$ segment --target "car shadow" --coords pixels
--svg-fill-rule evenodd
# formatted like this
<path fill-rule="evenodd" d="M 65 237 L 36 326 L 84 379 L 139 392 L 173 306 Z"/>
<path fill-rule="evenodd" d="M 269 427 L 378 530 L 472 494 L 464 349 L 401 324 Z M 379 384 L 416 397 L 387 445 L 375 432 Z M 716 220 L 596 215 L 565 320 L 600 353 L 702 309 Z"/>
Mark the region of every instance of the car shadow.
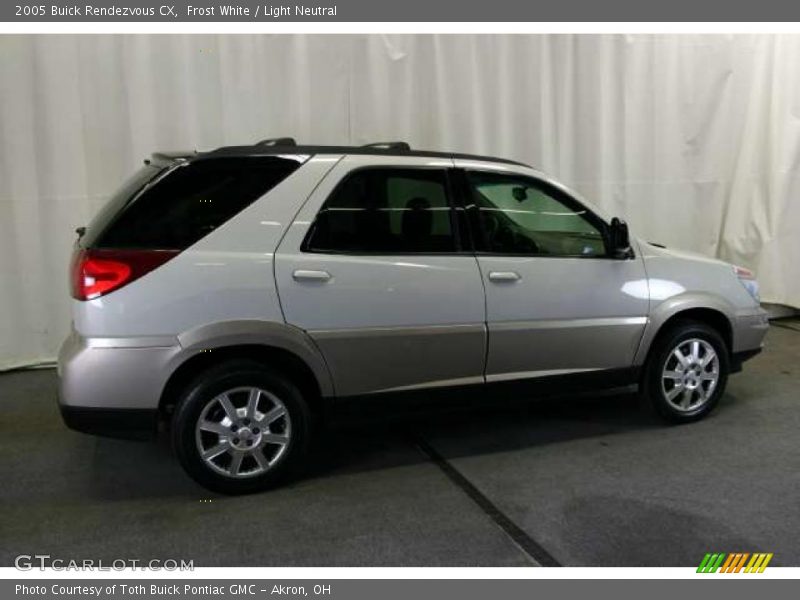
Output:
<path fill-rule="evenodd" d="M 351 407 L 346 416 L 335 418 L 333 423 L 323 431 L 315 448 L 306 477 L 326 477 L 372 469 L 397 467 L 430 460 L 429 456 L 420 448 L 434 440 L 444 442 L 448 449 L 442 453 L 447 458 L 507 452 L 535 446 L 543 446 L 584 438 L 599 437 L 664 426 L 661 422 L 642 406 L 637 395 L 629 390 L 619 390 L 611 392 L 557 397 L 545 399 L 516 398 L 512 400 L 452 403 L 429 407 L 392 407 L 382 412 L 370 407 L 362 413 Z M 414 452 L 386 452 L 394 444 L 413 448 Z M 446 443 L 455 440 L 457 444 Z"/>
<path fill-rule="evenodd" d="M 344 415 L 335 413 L 317 432 L 316 441 L 311 449 L 307 467 L 284 487 L 292 487 L 310 479 L 333 478 L 360 472 L 407 466 L 431 460 L 418 446 L 420 442 L 434 438 L 469 439 L 469 444 L 460 444 L 460 455 L 473 455 L 512 451 L 520 448 L 552 444 L 586 437 L 603 437 L 632 430 L 663 426 L 639 405 L 637 397 L 628 390 L 608 393 L 541 399 L 520 399 L 497 401 L 454 401 L 433 406 L 374 406 L 349 406 Z M 200 487 L 184 474 L 174 455 L 166 432 L 161 432 L 153 443 L 97 438 L 84 484 L 94 498 L 108 500 L 161 496 L 194 497 L 215 495 Z"/>
<path fill-rule="evenodd" d="M 429 457 L 417 447 L 420 440 L 445 436 L 475 439 L 462 453 L 481 454 L 510 451 L 523 447 L 557 443 L 579 438 L 606 436 L 627 431 L 662 426 L 646 411 L 642 410 L 635 395 L 629 391 L 538 400 L 524 399 L 476 402 L 452 402 L 435 406 L 392 407 L 351 406 L 342 415 L 334 412 L 327 424 L 318 429 L 315 443 L 310 451 L 308 465 L 288 486 L 310 479 L 337 477 L 353 473 L 411 465 L 429 461 Z M 161 431 L 154 443 L 96 438 L 86 483 L 93 497 L 108 500 L 137 497 L 214 495 L 200 487 L 183 473 L 172 450 L 167 433 Z"/>

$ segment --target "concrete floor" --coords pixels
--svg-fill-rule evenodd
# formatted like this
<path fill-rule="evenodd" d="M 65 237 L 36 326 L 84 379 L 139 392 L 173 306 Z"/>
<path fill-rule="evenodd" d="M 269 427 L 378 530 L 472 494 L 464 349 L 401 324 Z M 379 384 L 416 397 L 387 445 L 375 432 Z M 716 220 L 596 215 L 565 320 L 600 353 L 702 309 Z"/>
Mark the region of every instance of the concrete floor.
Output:
<path fill-rule="evenodd" d="M 0 376 L 0 508 L 0 566 L 11 566 L 16 554 L 44 554 L 67 559 L 166 558 L 193 559 L 196 566 L 386 565 L 391 566 L 534 565 L 543 559 L 574 566 L 691 566 L 709 551 L 775 552 L 774 565 L 800 566 L 800 410 L 800 322 L 785 321 L 770 330 L 766 351 L 733 377 L 718 409 L 703 422 L 681 427 L 663 426 L 629 394 L 529 403 L 361 424 L 327 433 L 316 456 L 317 464 L 304 478 L 273 492 L 234 498 L 211 495 L 183 475 L 165 440 L 153 443 L 106 440 L 71 432 L 62 425 L 54 399 L 56 382 L 54 371 L 15 372 Z"/>

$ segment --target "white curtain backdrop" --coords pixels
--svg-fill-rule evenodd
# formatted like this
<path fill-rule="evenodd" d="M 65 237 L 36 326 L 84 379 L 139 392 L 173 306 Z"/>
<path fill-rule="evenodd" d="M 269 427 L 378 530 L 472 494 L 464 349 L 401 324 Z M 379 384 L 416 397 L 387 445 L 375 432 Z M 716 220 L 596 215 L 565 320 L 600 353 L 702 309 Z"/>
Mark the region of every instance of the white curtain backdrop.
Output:
<path fill-rule="evenodd" d="M 205 149 L 289 134 L 302 142 L 340 144 L 402 139 L 419 148 L 493 154 L 521 160 L 550 172 L 609 212 L 626 218 L 635 232 L 646 239 L 722 258 L 757 270 L 764 301 L 800 306 L 800 36 L 592 36 L 450 35 L 376 36 L 312 35 L 154 36 L 0 36 L 0 368 L 53 358 L 70 321 L 66 271 L 75 227 L 86 223 L 121 180 L 155 149 Z"/>

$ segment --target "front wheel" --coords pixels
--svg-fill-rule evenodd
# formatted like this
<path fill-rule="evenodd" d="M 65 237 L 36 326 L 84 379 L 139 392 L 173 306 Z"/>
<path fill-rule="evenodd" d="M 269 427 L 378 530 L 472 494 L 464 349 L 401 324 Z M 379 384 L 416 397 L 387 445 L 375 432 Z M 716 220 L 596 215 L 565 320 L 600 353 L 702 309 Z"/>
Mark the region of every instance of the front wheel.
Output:
<path fill-rule="evenodd" d="M 701 322 L 685 321 L 676 324 L 659 337 L 654 344 L 644 374 L 642 385 L 643 394 L 662 417 L 677 423 L 694 421 L 704 417 L 714 408 L 725 389 L 729 372 L 728 350 L 724 341 L 717 331 Z"/>
<path fill-rule="evenodd" d="M 290 380 L 253 361 L 231 361 L 208 371 L 190 385 L 179 402 L 173 421 L 173 445 L 180 462 L 189 475 L 206 488 L 228 494 L 248 493 L 265 489 L 276 484 L 303 460 L 309 436 L 309 412 L 302 394 Z"/>

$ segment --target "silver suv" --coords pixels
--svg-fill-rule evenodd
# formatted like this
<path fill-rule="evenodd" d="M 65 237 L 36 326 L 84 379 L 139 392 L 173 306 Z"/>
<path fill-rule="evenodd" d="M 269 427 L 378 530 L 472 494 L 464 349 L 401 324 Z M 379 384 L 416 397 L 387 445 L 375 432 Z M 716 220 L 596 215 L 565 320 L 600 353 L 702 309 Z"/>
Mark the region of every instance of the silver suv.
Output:
<path fill-rule="evenodd" d="M 679 422 L 693 421 L 709 413 L 722 395 L 728 375 L 759 350 L 768 325 L 752 272 L 723 262 L 672 250 L 629 237 L 625 222 L 608 218 L 575 193 L 526 165 L 494 158 L 410 150 L 403 142 L 354 147 L 300 146 L 285 138 L 200 153 L 156 153 L 112 198 L 88 226 L 80 229 L 71 268 L 74 325 L 59 354 L 60 406 L 66 424 L 75 429 L 100 435 L 133 436 L 167 421 L 178 458 L 189 475 L 208 488 L 227 493 L 251 492 L 273 485 L 302 462 L 316 420 L 330 401 L 368 397 L 375 403 L 400 395 L 433 401 L 444 394 L 483 395 L 490 402 L 504 394 L 541 395 L 638 383 L 643 396 L 666 418 Z"/>

